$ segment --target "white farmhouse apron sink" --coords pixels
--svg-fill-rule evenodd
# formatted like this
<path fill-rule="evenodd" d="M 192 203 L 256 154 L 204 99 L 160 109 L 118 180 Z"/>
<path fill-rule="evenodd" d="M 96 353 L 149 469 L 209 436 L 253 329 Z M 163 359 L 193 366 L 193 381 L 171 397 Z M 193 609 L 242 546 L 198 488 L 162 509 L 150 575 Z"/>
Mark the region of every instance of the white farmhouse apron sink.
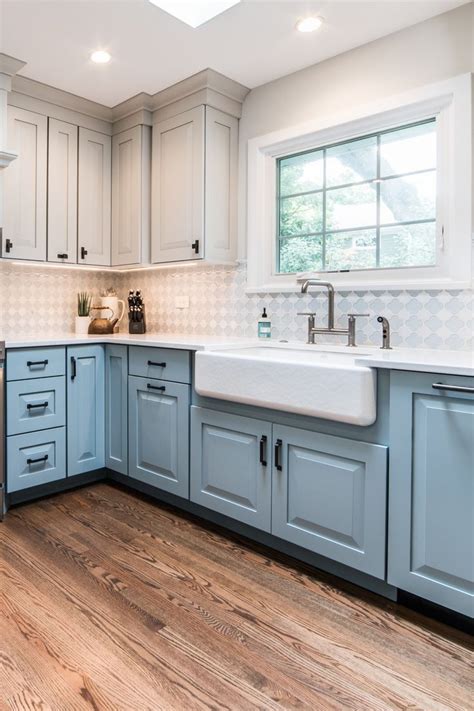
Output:
<path fill-rule="evenodd" d="M 250 347 L 197 352 L 195 363 L 195 389 L 199 395 L 304 415 L 364 426 L 372 424 L 376 418 L 376 370 L 366 366 L 355 364 L 355 359 L 367 354 L 358 351 L 311 350 L 311 346 L 299 348 L 286 348 L 267 346 Z"/>

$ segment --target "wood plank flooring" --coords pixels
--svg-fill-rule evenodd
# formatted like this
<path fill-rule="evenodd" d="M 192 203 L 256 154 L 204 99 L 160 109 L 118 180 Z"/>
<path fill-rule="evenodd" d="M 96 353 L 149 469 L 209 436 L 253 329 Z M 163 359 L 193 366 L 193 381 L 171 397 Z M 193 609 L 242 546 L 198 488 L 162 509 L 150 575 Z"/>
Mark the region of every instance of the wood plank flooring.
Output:
<path fill-rule="evenodd" d="M 396 709 L 473 709 L 473 651 L 468 636 L 447 627 L 269 551 L 174 510 L 108 484 L 99 484 L 12 509 L 0 529 L 0 709 L 78 711 L 84 709 L 137 711 L 223 709 L 242 711 L 249 709 L 362 709 L 369 711 Z"/>

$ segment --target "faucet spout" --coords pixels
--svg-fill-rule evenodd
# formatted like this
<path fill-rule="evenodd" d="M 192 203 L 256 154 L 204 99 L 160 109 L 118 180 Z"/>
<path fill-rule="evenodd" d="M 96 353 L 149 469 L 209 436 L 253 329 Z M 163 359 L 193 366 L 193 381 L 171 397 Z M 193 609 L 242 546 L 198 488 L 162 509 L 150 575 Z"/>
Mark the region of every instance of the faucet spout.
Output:
<path fill-rule="evenodd" d="M 331 283 L 326 281 L 322 281 L 318 279 L 306 279 L 302 284 L 301 289 L 301 293 L 307 293 L 310 286 L 323 287 L 327 289 L 328 299 L 328 305 L 327 328 L 332 330 L 334 327 L 334 288 Z"/>

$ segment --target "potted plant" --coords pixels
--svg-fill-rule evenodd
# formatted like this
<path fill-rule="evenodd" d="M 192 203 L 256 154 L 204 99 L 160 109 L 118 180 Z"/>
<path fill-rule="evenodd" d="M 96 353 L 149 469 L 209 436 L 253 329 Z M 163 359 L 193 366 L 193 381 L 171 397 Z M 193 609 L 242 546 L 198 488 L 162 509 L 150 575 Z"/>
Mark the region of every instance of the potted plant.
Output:
<path fill-rule="evenodd" d="M 81 292 L 77 294 L 77 314 L 75 320 L 75 330 L 76 334 L 87 334 L 90 321 L 90 312 L 92 296 L 86 292 Z"/>

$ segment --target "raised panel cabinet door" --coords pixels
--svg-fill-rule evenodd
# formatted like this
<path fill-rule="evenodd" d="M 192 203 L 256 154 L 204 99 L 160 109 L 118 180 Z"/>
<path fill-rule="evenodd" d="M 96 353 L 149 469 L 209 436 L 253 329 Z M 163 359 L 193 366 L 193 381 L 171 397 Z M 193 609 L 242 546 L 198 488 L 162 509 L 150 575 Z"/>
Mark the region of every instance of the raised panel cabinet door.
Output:
<path fill-rule="evenodd" d="M 193 502 L 265 531 L 269 532 L 271 527 L 271 424 L 266 421 L 228 414 L 193 406 L 191 410 L 191 452 L 190 497 Z"/>
<path fill-rule="evenodd" d="M 203 105 L 154 125 L 153 130 L 152 173 L 152 263 L 201 259 L 204 255 L 204 189 L 205 109 Z"/>
<path fill-rule="evenodd" d="M 8 106 L 8 126 L 9 146 L 19 155 L 4 172 L 4 215 L 2 257 L 16 259 L 46 261 L 47 165 L 47 120 L 45 116 L 12 106 Z"/>
<path fill-rule="evenodd" d="M 67 348 L 67 445 L 68 477 L 104 467 L 105 445 L 105 388 L 104 365 L 104 348 L 99 345 L 87 345 Z"/>
<path fill-rule="evenodd" d="M 378 578 L 385 579 L 387 453 L 386 447 L 274 424 L 273 431 L 272 533 L 283 539 Z"/>
<path fill-rule="evenodd" d="M 150 219 L 151 157 L 151 128 L 147 126 L 136 126 L 128 130 L 113 136 L 112 141 L 112 265 L 124 265 L 141 263 L 149 261 Z"/>
<path fill-rule="evenodd" d="M 77 263 L 77 173 L 78 151 L 78 127 L 49 117 L 48 135 L 48 262 Z"/>
<path fill-rule="evenodd" d="M 112 470 L 127 475 L 128 470 L 128 346 L 108 344 L 105 349 L 105 423 L 106 427 L 105 448 L 105 465 Z"/>
<path fill-rule="evenodd" d="M 155 487 L 184 498 L 189 498 L 189 386 L 172 382 L 129 376 L 129 476 Z"/>
<path fill-rule="evenodd" d="M 474 617 L 474 378 L 431 374 L 392 373 L 390 400 L 390 463 L 388 581 L 397 587 L 465 615 Z M 467 392 L 438 389 L 438 385 L 465 388 Z"/>
<path fill-rule="evenodd" d="M 78 192 L 78 264 L 110 265 L 111 257 L 111 137 L 92 130 L 79 127 Z"/>
<path fill-rule="evenodd" d="M 238 119 L 211 107 L 206 107 L 206 125 L 205 220 L 206 259 L 213 261 L 232 261 L 236 259 L 237 229 L 237 181 L 238 159 Z"/>

